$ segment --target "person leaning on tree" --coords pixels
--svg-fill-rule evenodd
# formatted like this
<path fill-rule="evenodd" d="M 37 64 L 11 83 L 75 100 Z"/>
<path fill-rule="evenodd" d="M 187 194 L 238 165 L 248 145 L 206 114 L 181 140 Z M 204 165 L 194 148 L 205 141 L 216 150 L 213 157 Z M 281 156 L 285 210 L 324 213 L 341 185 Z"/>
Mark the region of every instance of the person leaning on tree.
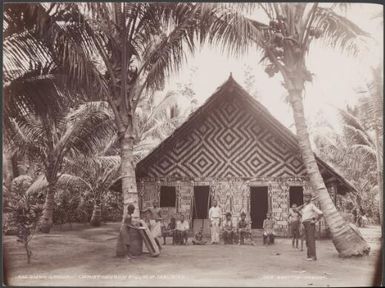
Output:
<path fill-rule="evenodd" d="M 120 229 L 119 237 L 120 237 L 122 242 L 126 249 L 127 253 L 127 259 L 131 260 L 136 258 L 131 254 L 130 250 L 131 242 L 130 233 L 130 229 L 136 229 L 139 225 L 139 223 L 133 221 L 132 216 L 133 212 L 134 214 L 135 207 L 133 204 L 129 204 L 127 208 L 127 213 L 124 217 L 124 219 Z"/>
<path fill-rule="evenodd" d="M 311 202 L 312 194 L 304 194 L 304 205 L 301 211 L 302 219 L 302 223 L 304 227 L 305 231 L 305 235 L 307 250 L 307 261 L 313 261 L 317 260 L 316 253 L 315 227 L 315 224 L 323 215 L 322 211 L 317 208 L 314 203 Z"/>

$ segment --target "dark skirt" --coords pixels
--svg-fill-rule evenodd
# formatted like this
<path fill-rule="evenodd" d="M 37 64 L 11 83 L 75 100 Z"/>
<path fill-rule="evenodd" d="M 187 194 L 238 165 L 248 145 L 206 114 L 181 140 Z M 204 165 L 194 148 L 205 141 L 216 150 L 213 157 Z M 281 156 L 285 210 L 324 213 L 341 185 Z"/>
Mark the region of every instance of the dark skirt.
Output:
<path fill-rule="evenodd" d="M 297 238 L 301 237 L 300 236 L 300 222 L 299 220 L 297 221 L 291 222 L 291 233 L 292 237 Z"/>

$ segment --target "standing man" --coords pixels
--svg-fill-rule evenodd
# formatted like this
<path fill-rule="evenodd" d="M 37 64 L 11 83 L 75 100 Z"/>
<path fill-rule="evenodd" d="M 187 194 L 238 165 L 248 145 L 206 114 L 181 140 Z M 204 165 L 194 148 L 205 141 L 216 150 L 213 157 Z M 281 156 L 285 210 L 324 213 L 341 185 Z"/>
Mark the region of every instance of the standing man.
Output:
<path fill-rule="evenodd" d="M 301 211 L 302 217 L 302 223 L 304 227 L 305 231 L 305 236 L 307 248 L 307 261 L 313 261 L 317 260 L 316 253 L 315 230 L 315 224 L 323 215 L 322 211 L 317 208 L 311 201 L 311 194 L 304 194 L 304 200 L 305 204 Z"/>
<path fill-rule="evenodd" d="M 220 231 L 221 217 L 222 215 L 221 210 L 217 205 L 217 201 L 215 200 L 213 200 L 213 205 L 209 210 L 209 216 L 211 231 L 211 244 L 218 244 L 219 242 L 219 235 Z"/>

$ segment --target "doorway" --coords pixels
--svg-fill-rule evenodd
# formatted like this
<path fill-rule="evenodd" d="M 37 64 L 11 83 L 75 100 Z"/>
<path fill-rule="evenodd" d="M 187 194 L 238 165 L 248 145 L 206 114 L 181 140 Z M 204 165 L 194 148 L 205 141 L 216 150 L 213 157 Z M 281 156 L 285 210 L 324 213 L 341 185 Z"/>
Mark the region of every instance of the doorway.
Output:
<path fill-rule="evenodd" d="M 289 189 L 289 200 L 290 208 L 294 203 L 298 206 L 302 205 L 303 203 L 303 187 L 301 186 L 291 186 Z"/>
<path fill-rule="evenodd" d="M 268 187 L 266 186 L 254 186 L 250 187 L 250 214 L 252 223 L 251 226 L 252 229 L 262 229 L 263 227 L 263 222 L 266 217 L 266 215 L 268 211 Z"/>
<path fill-rule="evenodd" d="M 192 223 L 193 233 L 197 233 L 203 226 L 203 233 L 206 234 L 210 233 L 210 230 L 208 216 L 208 212 L 211 205 L 210 190 L 210 186 L 194 186 L 193 211 L 192 215 L 193 215 Z"/>

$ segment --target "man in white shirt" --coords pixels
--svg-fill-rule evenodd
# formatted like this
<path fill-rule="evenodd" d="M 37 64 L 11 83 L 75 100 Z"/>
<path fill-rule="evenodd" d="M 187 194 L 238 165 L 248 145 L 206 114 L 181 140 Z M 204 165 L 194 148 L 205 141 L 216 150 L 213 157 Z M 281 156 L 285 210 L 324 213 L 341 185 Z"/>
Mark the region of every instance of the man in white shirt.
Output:
<path fill-rule="evenodd" d="M 302 224 L 304 225 L 306 242 L 307 248 L 307 261 L 313 261 L 317 260 L 316 255 L 315 229 L 315 224 L 323 215 L 322 211 L 317 208 L 311 201 L 311 194 L 304 194 L 304 200 L 305 204 L 301 211 L 302 217 Z"/>
<path fill-rule="evenodd" d="M 218 244 L 220 240 L 219 239 L 220 227 L 222 214 L 221 210 L 217 205 L 217 201 L 215 200 L 213 200 L 213 205 L 209 210 L 209 216 L 211 231 L 211 244 Z"/>
<path fill-rule="evenodd" d="M 186 245 L 188 240 L 188 236 L 189 224 L 187 220 L 186 222 L 183 213 L 181 216 L 181 220 L 177 222 L 176 228 L 177 238 L 180 242 L 182 245 Z"/>

